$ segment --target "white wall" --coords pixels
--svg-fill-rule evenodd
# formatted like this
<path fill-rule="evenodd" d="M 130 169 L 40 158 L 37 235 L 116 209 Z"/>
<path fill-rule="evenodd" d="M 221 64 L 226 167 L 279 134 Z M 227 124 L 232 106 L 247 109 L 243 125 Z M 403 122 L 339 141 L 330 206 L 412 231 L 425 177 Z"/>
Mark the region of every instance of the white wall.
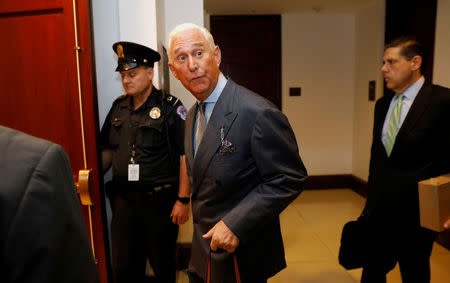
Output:
<path fill-rule="evenodd" d="M 131 1 L 127 0 L 119 0 L 119 15 L 120 37 L 120 41 L 129 41 L 138 43 L 149 47 L 155 50 L 158 50 L 157 28 L 157 16 L 155 0 L 135 0 Z M 156 62 L 154 68 L 154 79 L 153 84 L 159 89 L 159 79 L 158 62 Z"/>
<path fill-rule="evenodd" d="M 204 12 L 204 27 L 210 31 L 210 14 L 205 11 Z"/>
<path fill-rule="evenodd" d="M 355 19 L 354 15 L 340 14 L 284 14 L 282 19 L 282 110 L 287 116 L 293 128 L 299 145 L 301 156 L 310 175 L 345 174 L 352 174 L 352 167 L 354 95 L 355 33 Z M 301 97 L 288 97 L 289 87 L 302 87 Z"/>
<path fill-rule="evenodd" d="M 114 100 L 123 93 L 120 76 L 115 70 L 117 63 L 117 58 L 112 48 L 113 43 L 120 41 L 133 41 L 150 47 L 157 50 L 157 16 L 155 0 L 139 0 L 130 1 L 122 0 L 113 0 L 111 1 L 92 1 L 93 24 L 94 32 L 95 62 L 96 68 L 99 115 L 100 125 L 103 125 L 104 120 Z M 159 88 L 158 71 L 158 62 L 155 65 L 155 76 L 154 85 Z"/>
<path fill-rule="evenodd" d="M 123 94 L 120 78 L 115 71 L 117 64 L 117 59 L 112 48 L 113 43 L 119 40 L 118 1 L 92 1 L 93 24 L 94 42 L 95 61 L 96 73 L 99 116 L 100 125 L 102 125 L 111 106 L 114 99 Z"/>
<path fill-rule="evenodd" d="M 450 88 L 450 15 L 450 0 L 438 0 L 437 16 L 436 25 L 436 32 L 435 47 L 434 58 L 433 83 L 442 85 L 446 87 Z"/>
<path fill-rule="evenodd" d="M 159 77 L 157 78 L 159 82 L 159 85 L 158 83 L 160 89 L 164 89 L 164 85 L 169 82 L 164 82 L 164 68 L 167 68 L 164 63 L 164 53 L 163 46 L 165 46 L 165 32 L 166 34 L 165 27 L 165 1 L 156 1 L 157 29 L 157 44 L 158 48 L 157 50 L 160 54 L 161 55 L 161 59 L 158 65 L 158 71 Z"/>
<path fill-rule="evenodd" d="M 353 140 L 353 167 L 352 171 L 354 175 L 363 180 L 367 181 L 368 177 L 370 154 L 370 150 L 372 139 L 373 120 L 375 101 L 368 101 L 368 82 L 372 80 L 376 80 L 376 99 L 381 98 L 383 91 L 383 78 L 380 69 L 382 62 L 382 58 L 384 51 L 384 24 L 385 4 L 385 0 L 378 0 L 369 7 L 357 13 L 356 18 L 355 51 L 355 78 L 354 117 Z"/>
<path fill-rule="evenodd" d="M 164 43 L 167 45 L 168 36 L 171 30 L 178 25 L 186 22 L 190 22 L 200 26 L 204 26 L 203 0 L 165 0 L 165 16 L 166 22 L 165 31 L 166 33 Z M 181 99 L 186 108 L 188 109 L 195 103 L 195 99 L 170 72 L 170 87 L 171 93 Z"/>

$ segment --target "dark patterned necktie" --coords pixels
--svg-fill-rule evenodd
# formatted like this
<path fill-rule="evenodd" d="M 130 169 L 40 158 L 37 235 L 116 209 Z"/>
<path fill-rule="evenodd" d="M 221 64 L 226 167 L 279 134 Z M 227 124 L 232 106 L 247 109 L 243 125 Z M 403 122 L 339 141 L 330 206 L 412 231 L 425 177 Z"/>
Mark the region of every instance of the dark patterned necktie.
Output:
<path fill-rule="evenodd" d="M 195 152 L 193 153 L 196 153 L 203 136 L 204 131 L 206 128 L 205 108 L 206 104 L 205 102 L 199 102 L 198 105 L 198 113 L 197 132 L 197 136 Z"/>

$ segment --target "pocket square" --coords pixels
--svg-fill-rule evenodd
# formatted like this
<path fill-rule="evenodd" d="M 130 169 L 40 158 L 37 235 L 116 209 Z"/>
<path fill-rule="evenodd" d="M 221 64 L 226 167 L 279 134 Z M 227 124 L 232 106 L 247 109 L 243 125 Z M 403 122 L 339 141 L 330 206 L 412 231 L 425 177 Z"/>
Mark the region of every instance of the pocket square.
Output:
<path fill-rule="evenodd" d="M 233 144 L 224 138 L 224 127 L 221 127 L 220 132 L 221 130 L 220 136 L 221 134 L 221 143 L 219 151 L 219 153 L 223 154 L 236 151 L 235 150 L 235 148 Z"/>
<path fill-rule="evenodd" d="M 233 144 L 227 140 L 223 140 L 221 143 L 221 145 L 219 151 L 221 154 L 230 153 L 235 151 L 235 148 Z"/>

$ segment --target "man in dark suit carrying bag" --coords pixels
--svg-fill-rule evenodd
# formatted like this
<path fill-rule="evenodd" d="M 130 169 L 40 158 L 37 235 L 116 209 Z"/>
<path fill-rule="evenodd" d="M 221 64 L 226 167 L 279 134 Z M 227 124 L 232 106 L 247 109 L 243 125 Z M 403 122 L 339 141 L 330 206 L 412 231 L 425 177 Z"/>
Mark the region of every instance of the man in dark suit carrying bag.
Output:
<path fill-rule="evenodd" d="M 387 95 L 376 101 L 368 185 L 368 196 L 364 212 L 368 220 L 369 234 L 367 241 L 367 261 L 364 266 L 361 282 L 386 282 L 386 275 L 398 261 L 403 282 L 430 282 L 430 270 L 429 259 L 436 233 L 420 226 L 418 198 L 418 182 L 450 172 L 450 89 L 428 83 L 421 74 L 424 60 L 424 50 L 416 40 L 409 38 L 399 38 L 386 46 L 384 56 L 383 72 L 387 88 L 395 92 Z"/>
<path fill-rule="evenodd" d="M 231 252 L 236 255 L 242 282 L 264 282 L 285 267 L 284 251 L 279 222 L 279 215 L 302 191 L 307 174 L 300 157 L 295 137 L 287 119 L 275 106 L 260 96 L 225 78 L 220 71 L 221 53 L 219 47 L 215 45 L 211 34 L 205 29 L 192 24 L 182 24 L 174 29 L 169 36 L 168 52 L 170 69 L 175 76 L 197 99 L 197 103 L 190 111 L 186 122 L 185 141 L 186 161 L 192 196 L 192 204 L 194 231 L 189 272 L 190 282 L 206 282 L 206 265 L 210 248 L 213 252 L 211 263 L 211 282 L 234 282 L 234 267 Z"/>

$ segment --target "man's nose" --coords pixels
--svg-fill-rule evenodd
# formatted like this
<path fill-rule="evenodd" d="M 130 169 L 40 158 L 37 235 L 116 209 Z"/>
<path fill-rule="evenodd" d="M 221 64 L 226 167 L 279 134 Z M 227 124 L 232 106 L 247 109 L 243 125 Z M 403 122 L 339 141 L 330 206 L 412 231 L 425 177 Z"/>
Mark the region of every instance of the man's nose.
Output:
<path fill-rule="evenodd" d="M 386 64 L 383 64 L 382 68 L 381 66 L 381 70 L 383 73 L 387 72 L 387 68 Z"/>
<path fill-rule="evenodd" d="M 188 61 L 188 66 L 190 71 L 194 71 L 196 70 L 198 66 L 196 60 L 191 56 L 189 56 Z"/>

